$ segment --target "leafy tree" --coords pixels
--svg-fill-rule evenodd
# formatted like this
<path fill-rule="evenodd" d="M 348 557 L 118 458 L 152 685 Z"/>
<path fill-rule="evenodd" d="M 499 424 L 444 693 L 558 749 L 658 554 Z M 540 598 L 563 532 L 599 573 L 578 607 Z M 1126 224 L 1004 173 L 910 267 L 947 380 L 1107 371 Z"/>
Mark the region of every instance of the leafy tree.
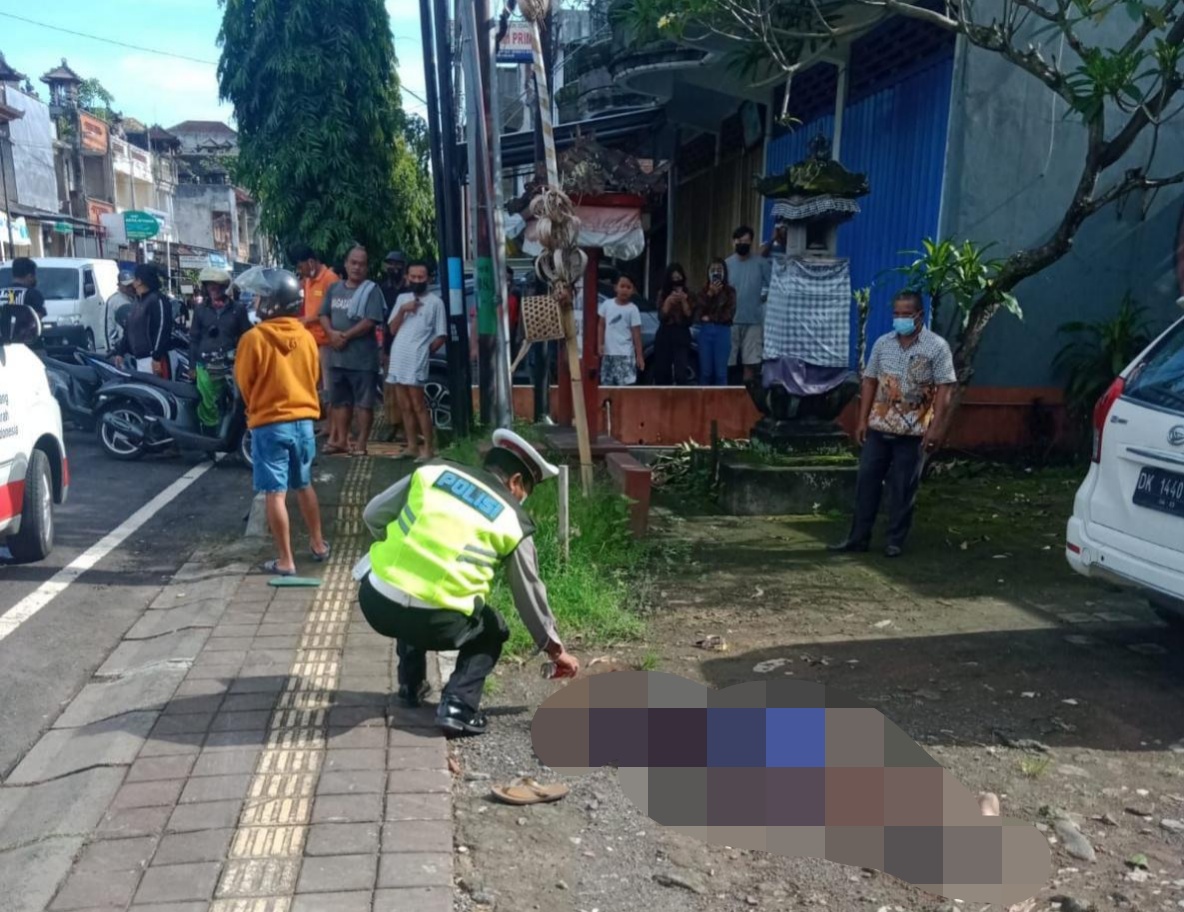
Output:
<path fill-rule="evenodd" d="M 931 242 L 911 271 L 926 289 L 957 305 L 962 314 L 955 343 L 955 362 L 961 384 L 968 384 L 985 327 L 1001 308 L 1019 314 L 1014 292 L 1019 284 L 1067 255 L 1082 224 L 1112 203 L 1124 201 L 1130 194 L 1184 182 L 1184 171 L 1161 173 L 1155 163 L 1158 133 L 1165 122 L 1181 113 L 1184 82 L 1184 0 L 1000 0 L 988 4 L 967 0 L 852 0 L 844 5 L 833 0 L 613 0 L 619 14 L 641 39 L 664 37 L 717 44 L 721 38 L 735 48 L 736 65 L 754 75 L 782 74 L 788 81 L 822 52 L 890 14 L 918 19 L 960 35 L 973 47 L 996 55 L 1036 79 L 1068 105 L 1069 111 L 1085 128 L 1077 165 L 1079 179 L 1053 231 L 1038 243 L 988 261 L 984 247 L 965 241 Z M 1127 158 L 1138 140 L 1150 134 L 1145 157 L 1136 162 Z M 787 106 L 782 118 L 793 119 Z"/>
<path fill-rule="evenodd" d="M 398 245 L 417 257 L 430 251 L 434 213 L 430 180 L 425 185 L 408 139 L 388 14 L 381 0 L 220 0 L 224 10 L 219 40 L 222 50 L 218 71 L 220 96 L 233 104 L 240 138 L 235 175 L 259 201 L 263 229 L 283 251 L 298 240 L 308 243 L 332 263 L 356 242 L 365 245 L 375 265 L 386 248 Z"/>
<path fill-rule="evenodd" d="M 82 109 L 103 119 L 110 122 L 114 119 L 114 111 L 112 107 L 115 97 L 103 86 L 98 78 L 89 78 L 83 80 L 79 88 L 79 104 Z"/>

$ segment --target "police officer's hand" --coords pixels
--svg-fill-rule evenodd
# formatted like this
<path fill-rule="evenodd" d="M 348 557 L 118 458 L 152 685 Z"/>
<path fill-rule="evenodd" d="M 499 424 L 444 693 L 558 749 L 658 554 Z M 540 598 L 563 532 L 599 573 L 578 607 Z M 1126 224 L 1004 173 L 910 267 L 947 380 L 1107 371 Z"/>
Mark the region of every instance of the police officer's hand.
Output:
<path fill-rule="evenodd" d="M 573 678 L 578 675 L 580 668 L 579 660 L 574 656 L 562 650 L 558 654 L 551 657 L 556 667 L 554 678 Z"/>

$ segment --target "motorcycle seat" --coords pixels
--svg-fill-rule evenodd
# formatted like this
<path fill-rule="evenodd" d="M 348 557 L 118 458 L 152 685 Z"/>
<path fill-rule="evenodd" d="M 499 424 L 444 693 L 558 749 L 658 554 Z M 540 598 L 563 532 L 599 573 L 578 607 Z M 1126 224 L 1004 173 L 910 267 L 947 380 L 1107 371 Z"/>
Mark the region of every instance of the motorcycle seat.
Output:
<path fill-rule="evenodd" d="M 200 395 L 194 385 L 187 383 L 181 383 L 160 378 L 153 374 L 141 372 L 135 372 L 131 374 L 133 380 L 165 391 L 181 399 L 200 399 Z"/>
<path fill-rule="evenodd" d="M 99 383 L 99 378 L 96 370 L 88 366 L 74 364 L 54 359 L 50 359 L 52 363 L 48 365 L 49 369 L 62 372 L 83 383 L 93 385 Z"/>

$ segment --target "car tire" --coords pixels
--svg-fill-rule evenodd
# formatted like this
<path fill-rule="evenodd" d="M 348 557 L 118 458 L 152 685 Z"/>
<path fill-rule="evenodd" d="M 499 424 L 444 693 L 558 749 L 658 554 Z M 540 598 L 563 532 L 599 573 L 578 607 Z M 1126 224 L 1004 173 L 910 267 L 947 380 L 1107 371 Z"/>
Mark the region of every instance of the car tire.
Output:
<path fill-rule="evenodd" d="M 1151 595 L 1148 599 L 1148 603 L 1155 613 L 1171 628 L 1177 633 L 1184 634 L 1184 600 L 1173 599 L 1167 596 Z"/>
<path fill-rule="evenodd" d="M 91 330 L 87 330 L 85 338 L 86 351 L 92 353 L 96 353 L 96 342 L 94 334 Z"/>
<path fill-rule="evenodd" d="M 22 563 L 30 563 L 44 560 L 52 550 L 54 535 L 53 512 L 53 487 L 49 460 L 42 450 L 33 450 L 27 468 L 23 498 L 20 531 L 7 542 L 9 550 L 15 560 Z"/>

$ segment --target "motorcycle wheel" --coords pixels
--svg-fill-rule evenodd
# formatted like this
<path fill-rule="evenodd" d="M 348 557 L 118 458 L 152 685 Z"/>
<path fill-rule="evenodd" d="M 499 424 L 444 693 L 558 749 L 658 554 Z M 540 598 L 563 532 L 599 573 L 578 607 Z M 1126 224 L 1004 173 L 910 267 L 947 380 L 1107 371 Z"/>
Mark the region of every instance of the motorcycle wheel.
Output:
<path fill-rule="evenodd" d="M 115 417 L 144 430 L 147 424 L 143 411 L 137 405 L 127 403 L 117 405 L 105 413 L 99 420 L 97 427 L 99 442 L 106 453 L 117 460 L 132 461 L 142 458 L 147 450 L 143 442 L 135 442 L 129 439 L 106 420 L 108 416 Z"/>
<path fill-rule="evenodd" d="M 248 429 L 243 432 L 239 442 L 238 453 L 243 463 L 249 468 L 253 468 L 253 460 L 251 444 L 251 431 Z"/>

